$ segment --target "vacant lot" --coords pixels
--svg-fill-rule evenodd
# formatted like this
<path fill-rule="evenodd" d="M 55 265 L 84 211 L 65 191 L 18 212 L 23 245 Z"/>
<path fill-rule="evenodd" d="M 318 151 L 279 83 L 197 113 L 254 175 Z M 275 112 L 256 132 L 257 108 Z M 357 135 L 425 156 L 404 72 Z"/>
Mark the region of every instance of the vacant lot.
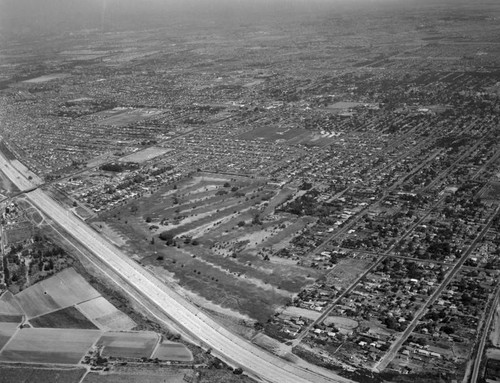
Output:
<path fill-rule="evenodd" d="M 152 358 L 157 358 L 161 360 L 189 362 L 193 361 L 193 357 L 191 352 L 189 350 L 185 345 L 179 343 L 169 342 L 162 342 L 155 351 Z"/>
<path fill-rule="evenodd" d="M 70 268 L 61 272 L 46 280 L 42 281 L 19 293 L 15 297 L 16 300 L 26 314 L 28 318 L 40 316 L 56 310 L 77 304 L 84 301 L 98 297 L 100 294 L 86 282 L 84 278 L 77 273 L 74 269 Z"/>
<path fill-rule="evenodd" d="M 68 364 L 77 364 L 87 351 L 101 335 L 101 331 L 91 330 L 59 329 L 41 329 L 25 328 L 18 331 L 13 338 L 2 351 L 0 354 L 0 361 L 15 362 L 47 363 Z"/>
<path fill-rule="evenodd" d="M 0 383 L 40 383 L 44 382 L 51 383 L 70 383 L 79 382 L 86 371 L 84 368 L 64 369 L 50 369 L 38 368 L 31 366 L 0 366 Z"/>
<path fill-rule="evenodd" d="M 95 329 L 99 329 L 78 310 L 74 307 L 69 307 L 41 316 L 31 319 L 30 324 L 36 328 L 52 328 Z"/>
<path fill-rule="evenodd" d="M 115 307 L 103 297 L 100 297 L 87 301 L 77 305 L 78 309 L 88 318 L 98 325 L 103 330 L 117 330 L 124 331 L 133 329 L 136 325 L 134 321 Z"/>
<path fill-rule="evenodd" d="M 143 357 L 150 358 L 159 340 L 158 334 L 150 332 L 107 332 L 99 340 L 97 344 L 100 346 L 104 346 L 102 353 L 104 356 L 122 358 L 139 358 Z"/>

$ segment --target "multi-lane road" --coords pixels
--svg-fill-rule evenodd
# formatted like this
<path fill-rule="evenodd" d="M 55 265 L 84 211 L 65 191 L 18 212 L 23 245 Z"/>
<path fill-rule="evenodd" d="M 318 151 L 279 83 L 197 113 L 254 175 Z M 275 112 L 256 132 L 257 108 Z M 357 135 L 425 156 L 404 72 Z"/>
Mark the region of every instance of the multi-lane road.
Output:
<path fill-rule="evenodd" d="M 41 211 L 60 226 L 96 257 L 100 260 L 103 268 L 108 268 L 142 295 L 146 307 L 152 305 L 163 312 L 192 337 L 213 349 L 215 353 L 230 363 L 241 367 L 252 375 L 257 377 L 267 382 L 307 383 L 350 382 L 350 380 L 340 377 L 329 371 L 317 369 L 306 369 L 293 364 L 263 350 L 242 338 L 225 329 L 203 313 L 193 305 L 168 287 L 155 276 L 143 268 L 118 249 L 108 242 L 86 224 L 60 205 L 40 189 L 34 189 L 30 181 L 9 163 L 7 159 L 0 155 L 0 168 L 15 185 L 21 190 L 32 190 L 26 193 L 27 198 Z"/>

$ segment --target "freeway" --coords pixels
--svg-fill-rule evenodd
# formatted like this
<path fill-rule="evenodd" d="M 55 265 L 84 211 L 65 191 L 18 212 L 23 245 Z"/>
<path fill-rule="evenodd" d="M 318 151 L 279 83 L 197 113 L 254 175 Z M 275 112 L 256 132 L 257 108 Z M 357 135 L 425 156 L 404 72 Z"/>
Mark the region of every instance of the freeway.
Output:
<path fill-rule="evenodd" d="M 67 233 L 93 254 L 108 268 L 134 289 L 141 293 L 145 305 L 154 305 L 156 309 L 160 310 L 190 335 L 213 349 L 215 353 L 231 363 L 237 365 L 266 382 L 279 383 L 283 382 L 292 383 L 305 383 L 310 382 L 324 383 L 337 382 L 342 383 L 351 381 L 336 375 L 332 372 L 324 370 L 310 370 L 297 366 L 263 350 L 222 327 L 162 282 L 156 277 L 107 241 L 87 225 L 65 209 L 39 188 L 33 189 L 31 182 L 10 165 L 7 159 L 0 155 L 0 168 L 20 190 L 29 190 L 26 195 L 30 202 L 51 219 L 64 228 Z"/>

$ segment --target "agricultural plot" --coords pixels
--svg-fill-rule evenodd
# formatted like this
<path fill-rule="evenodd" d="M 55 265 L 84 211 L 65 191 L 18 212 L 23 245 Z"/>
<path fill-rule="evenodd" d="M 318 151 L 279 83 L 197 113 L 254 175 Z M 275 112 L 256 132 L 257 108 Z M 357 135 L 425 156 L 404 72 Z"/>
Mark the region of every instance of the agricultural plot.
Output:
<path fill-rule="evenodd" d="M 64 364 L 77 364 L 91 346 L 95 343 L 102 333 L 96 330 L 54 329 L 43 329 L 25 328 L 18 331 L 8 344 L 0 353 L 0 361 L 10 362 L 51 363 Z"/>
<path fill-rule="evenodd" d="M 191 380 L 185 380 L 184 377 L 193 378 L 193 370 L 181 369 L 160 369 L 156 371 L 152 371 L 149 369 L 146 371 L 131 370 L 127 372 L 123 371 L 104 374 L 90 373 L 84 377 L 83 383 L 135 383 L 139 381 L 142 383 L 184 383 Z"/>
<path fill-rule="evenodd" d="M 79 329 L 98 329 L 87 317 L 74 307 L 71 306 L 60 310 L 37 317 L 30 320 L 31 325 L 36 328 L 63 328 L 70 329 L 68 328 Z"/>
<path fill-rule="evenodd" d="M 0 350 L 3 348 L 15 333 L 17 331 L 19 323 L 9 322 L 0 322 Z"/>
<path fill-rule="evenodd" d="M 29 318 L 40 316 L 75 304 L 98 297 L 100 294 L 91 286 L 74 269 L 70 268 L 61 272 L 46 280 L 42 281 L 19 293 L 15 297 L 18 304 Z"/>
<path fill-rule="evenodd" d="M 22 314 L 22 310 L 18 303 L 17 302 L 14 296 L 11 292 L 7 291 L 0 298 L 0 313 L 3 314 L 17 315 Z"/>
<path fill-rule="evenodd" d="M 76 306 L 84 315 L 98 325 L 100 329 L 105 330 L 125 331 L 133 329 L 136 325 L 134 321 L 115 307 L 103 297 L 99 297 L 82 303 Z"/>
<path fill-rule="evenodd" d="M 133 358 L 135 359 L 145 357 L 150 358 L 159 340 L 158 334 L 150 332 L 108 332 L 101 337 L 97 343 L 97 346 L 103 346 L 102 355 L 107 357 L 124 358 Z"/>
<path fill-rule="evenodd" d="M 190 350 L 184 345 L 179 343 L 169 342 L 162 342 L 157 348 L 154 352 L 152 358 L 157 358 L 160 360 L 172 361 L 189 362 L 193 361 L 193 356 Z"/>
<path fill-rule="evenodd" d="M 43 382 L 58 383 L 62 383 L 79 382 L 85 373 L 87 369 L 81 368 L 61 369 L 39 368 L 31 366 L 23 367 L 25 366 L 0 366 L 0 383 L 39 383 Z"/>

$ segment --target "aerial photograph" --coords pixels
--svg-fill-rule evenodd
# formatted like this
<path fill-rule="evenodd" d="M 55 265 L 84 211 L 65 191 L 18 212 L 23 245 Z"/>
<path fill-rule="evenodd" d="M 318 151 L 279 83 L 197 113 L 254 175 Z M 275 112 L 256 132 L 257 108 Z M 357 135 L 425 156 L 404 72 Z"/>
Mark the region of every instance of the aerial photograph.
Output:
<path fill-rule="evenodd" d="M 0 383 L 500 383 L 500 0 L 0 0 Z"/>

